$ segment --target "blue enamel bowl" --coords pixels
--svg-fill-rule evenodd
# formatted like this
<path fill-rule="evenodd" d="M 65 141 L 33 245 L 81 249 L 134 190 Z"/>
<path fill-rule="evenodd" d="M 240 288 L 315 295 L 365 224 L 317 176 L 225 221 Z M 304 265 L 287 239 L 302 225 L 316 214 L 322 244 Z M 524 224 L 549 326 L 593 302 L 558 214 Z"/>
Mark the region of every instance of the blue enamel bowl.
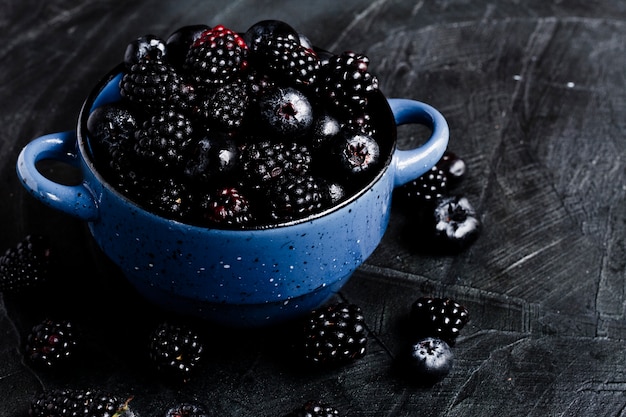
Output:
<path fill-rule="evenodd" d="M 437 110 L 426 104 L 408 99 L 386 99 L 381 93 L 375 104 L 375 114 L 384 128 L 385 144 L 380 149 L 386 157 L 384 168 L 362 190 L 332 209 L 301 220 L 244 230 L 225 230 L 194 226 L 161 217 L 145 210 L 116 191 L 96 170 L 91 156 L 86 126 L 87 117 L 94 108 L 120 99 L 118 84 L 121 74 L 119 66 L 105 77 L 87 98 L 80 113 L 76 130 L 48 134 L 31 141 L 20 152 L 17 163 L 17 174 L 26 189 L 42 203 L 87 222 L 91 234 L 101 249 L 121 270 L 130 283 L 147 299 L 166 309 L 202 318 L 225 326 L 254 327 L 275 324 L 303 316 L 326 301 L 342 287 L 354 272 L 372 253 L 380 242 L 388 225 L 393 189 L 420 176 L 438 162 L 447 147 L 449 134 L 446 120 Z M 65 185 L 45 177 L 37 168 L 37 163 L 43 159 L 62 162 L 80 169 L 83 181 L 76 185 Z M 416 149 L 401 150 L 396 148 L 396 127 L 402 124 L 420 124 L 430 128 L 431 136 Z"/>

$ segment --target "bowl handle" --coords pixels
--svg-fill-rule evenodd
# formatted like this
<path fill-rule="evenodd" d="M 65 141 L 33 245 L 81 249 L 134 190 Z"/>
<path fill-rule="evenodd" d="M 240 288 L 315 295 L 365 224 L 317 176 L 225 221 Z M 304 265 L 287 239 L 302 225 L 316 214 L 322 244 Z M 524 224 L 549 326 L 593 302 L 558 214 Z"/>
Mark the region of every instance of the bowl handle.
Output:
<path fill-rule="evenodd" d="M 390 98 L 388 101 L 395 119 L 396 125 L 411 124 L 420 124 L 429 127 L 432 132 L 430 137 L 424 144 L 417 148 L 408 150 L 397 149 L 394 153 L 392 163 L 395 167 L 394 187 L 400 186 L 417 178 L 432 168 L 442 157 L 447 147 L 449 138 L 449 128 L 446 120 L 439 111 L 429 105 L 418 101 L 407 99 Z"/>
<path fill-rule="evenodd" d="M 95 220 L 98 216 L 98 204 L 92 193 L 84 184 L 74 185 L 66 185 L 55 182 L 43 176 L 37 168 L 37 162 L 45 160 L 57 161 L 76 167 L 80 166 L 76 146 L 76 131 L 68 131 L 45 135 L 33 140 L 24 147 L 19 154 L 16 167 L 18 176 L 25 188 L 40 201 L 53 208 L 87 221 Z"/>

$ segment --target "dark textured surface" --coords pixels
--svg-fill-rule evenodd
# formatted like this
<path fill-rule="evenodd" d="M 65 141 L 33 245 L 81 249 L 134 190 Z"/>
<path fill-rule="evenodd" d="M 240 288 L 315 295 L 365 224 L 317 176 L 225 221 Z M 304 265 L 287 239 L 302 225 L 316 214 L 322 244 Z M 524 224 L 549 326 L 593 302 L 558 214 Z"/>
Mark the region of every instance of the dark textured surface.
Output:
<path fill-rule="evenodd" d="M 121 1 L 86 2 L 25 0 L 0 3 L 0 124 L 0 248 L 12 246 L 27 233 L 48 233 L 56 247 L 62 284 L 53 292 L 0 298 L 0 416 L 26 417 L 30 398 L 40 390 L 63 386 L 92 386 L 134 396 L 133 405 L 139 417 L 162 416 L 170 402 L 185 399 L 201 401 L 217 416 L 280 416 L 311 398 L 321 398 L 350 416 L 626 415 L 626 293 L 626 3 L 618 1 L 376 1 L 267 2 Z M 312 372 L 298 364 L 293 329 L 285 328 L 256 332 L 229 332 L 205 326 L 209 349 L 200 377 L 181 387 L 159 381 L 146 368 L 142 342 L 150 324 L 160 317 L 130 293 L 117 272 L 94 247 L 83 223 L 46 208 L 25 194 L 15 176 L 15 161 L 21 146 L 41 134 L 73 129 L 81 103 L 93 84 L 120 60 L 127 41 L 147 32 L 165 36 L 184 24 L 221 24 L 241 30 L 264 18 L 285 19 L 323 49 L 366 52 L 387 96 L 411 98 L 427 102 L 442 112 L 451 126 L 450 148 L 465 159 L 470 172 L 457 191 L 466 195 L 481 214 L 484 232 L 469 250 L 454 256 L 431 256 L 416 250 L 406 214 L 394 209 L 389 229 L 376 253 L 357 272 L 339 296 L 362 306 L 372 335 L 365 358 L 334 371 Z M 454 298 L 469 308 L 472 318 L 454 348 L 456 359 L 451 375 L 431 388 L 417 387 L 394 374 L 394 359 L 407 339 L 402 322 L 413 299 L 429 294 Z M 83 342 L 76 366 L 62 372 L 47 372 L 31 368 L 21 360 L 21 343 L 30 326 L 48 314 L 75 319 L 82 330 Z M 400 129 L 401 145 L 417 140 L 414 130 Z"/>

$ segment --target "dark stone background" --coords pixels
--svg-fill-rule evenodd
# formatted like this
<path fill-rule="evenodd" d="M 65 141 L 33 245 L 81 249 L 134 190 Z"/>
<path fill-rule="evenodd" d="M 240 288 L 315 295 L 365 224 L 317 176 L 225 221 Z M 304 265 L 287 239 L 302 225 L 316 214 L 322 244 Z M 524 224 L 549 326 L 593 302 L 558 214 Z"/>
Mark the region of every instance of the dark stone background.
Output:
<path fill-rule="evenodd" d="M 322 1 L 305 3 L 285 1 L 119 1 L 0 1 L 0 249 L 9 248 L 30 232 L 50 235 L 59 256 L 60 284 L 54 291 L 0 298 L 0 416 L 26 417 L 30 399 L 43 389 L 66 386 L 92 386 L 134 396 L 133 408 L 140 417 L 161 416 L 171 402 L 189 399 L 204 403 L 217 416 L 281 416 L 312 397 L 331 403 L 348 416 L 482 416 L 623 415 L 626 404 L 625 286 L 626 282 L 626 3 L 619 1 L 489 1 Z M 379 247 L 338 296 L 363 307 L 371 334 L 367 356 L 357 362 L 332 371 L 314 372 L 301 366 L 294 351 L 295 330 L 289 327 L 259 331 L 226 331 L 205 326 L 210 353 L 198 377 L 183 387 L 160 381 L 146 368 L 143 346 L 145 332 L 160 315 L 133 295 L 116 271 L 93 246 L 83 223 L 47 208 L 25 194 L 15 175 L 16 156 L 23 145 L 42 134 L 73 129 L 83 98 L 104 73 L 121 60 L 127 41 L 149 32 L 164 37 L 182 25 L 220 23 L 241 31 L 263 18 L 284 19 L 322 48 L 338 51 L 351 49 L 367 54 L 387 96 L 422 100 L 441 110 L 451 127 L 450 149 L 465 159 L 470 172 L 457 191 L 466 195 L 481 214 L 484 232 L 469 250 L 453 256 L 431 256 L 414 248 L 409 215 L 395 208 L 388 231 Z M 407 339 L 401 324 L 412 301 L 421 295 L 449 296 L 467 306 L 473 318 L 454 347 L 456 359 L 451 375 L 433 387 L 419 387 L 393 373 L 394 358 Z M 47 315 L 76 319 L 83 332 L 83 347 L 75 366 L 60 373 L 31 369 L 21 358 L 21 341 L 32 325 Z M 402 126 L 399 133 L 401 147 L 421 139 L 416 131 Z"/>

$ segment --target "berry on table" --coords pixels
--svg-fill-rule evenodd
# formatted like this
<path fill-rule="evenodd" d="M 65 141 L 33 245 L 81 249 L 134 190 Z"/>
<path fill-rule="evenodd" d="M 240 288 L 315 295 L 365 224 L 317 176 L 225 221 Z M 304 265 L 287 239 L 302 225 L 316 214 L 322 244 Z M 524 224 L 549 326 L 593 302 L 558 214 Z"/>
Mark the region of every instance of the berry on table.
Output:
<path fill-rule="evenodd" d="M 149 345 L 149 357 L 158 372 L 165 376 L 174 378 L 175 382 L 187 382 L 203 356 L 204 346 L 198 333 L 190 327 L 168 322 L 161 322 L 153 331 L 150 336 Z"/>
<path fill-rule="evenodd" d="M 436 167 L 442 171 L 446 177 L 446 179 L 450 186 L 455 186 L 465 177 L 467 170 L 467 166 L 464 160 L 455 153 L 446 149 L 441 159 L 437 162 Z"/>
<path fill-rule="evenodd" d="M 97 390 L 78 388 L 79 389 L 66 388 L 64 389 L 54 389 L 42 392 L 34 397 L 31 401 L 29 412 L 30 417 L 132 417 L 135 415 L 130 408 L 129 404 L 132 398 L 122 400 L 118 397 L 110 393 Z"/>
<path fill-rule="evenodd" d="M 365 356 L 367 341 L 367 331 L 361 308 L 354 304 L 342 302 L 325 306 L 311 312 L 305 325 L 304 344 L 304 356 L 309 363 L 320 365 L 340 365 Z"/>
<path fill-rule="evenodd" d="M 411 345 L 404 363 L 406 367 L 404 370 L 413 379 L 427 383 L 434 383 L 439 381 L 449 374 L 453 365 L 454 355 L 449 345 L 444 341 L 435 337 L 426 337 L 417 341 Z"/>
<path fill-rule="evenodd" d="M 16 246 L 8 248 L 0 258 L 0 292 L 5 292 L 18 291 L 30 287 L 36 286 L 46 281 L 49 278 L 52 253 L 52 249 L 48 238 L 42 235 L 34 234 L 27 236 L 20 242 Z"/>
<path fill-rule="evenodd" d="M 433 336 L 444 340 L 448 345 L 453 346 L 460 332 L 470 319 L 469 311 L 464 306 L 449 298 L 429 297 L 420 297 L 412 304 L 410 314 L 412 323 L 417 333 L 422 336 Z"/>
<path fill-rule="evenodd" d="M 26 358 L 35 366 L 48 367 L 54 367 L 67 360 L 74 352 L 77 343 L 73 324 L 67 320 L 56 321 L 51 319 L 46 319 L 41 322 L 33 326 L 26 339 L 24 349 Z"/>
<path fill-rule="evenodd" d="M 476 212 L 466 197 L 462 196 L 447 196 L 438 200 L 433 212 L 433 237 L 435 242 L 442 250 L 453 251 L 458 251 L 466 248 L 476 239 L 480 232 L 481 228 L 481 223 Z"/>
<path fill-rule="evenodd" d="M 448 187 L 448 181 L 446 173 L 436 165 L 419 177 L 399 187 L 394 191 L 394 195 L 403 200 L 404 204 L 408 204 L 414 207 L 425 204 L 433 204 L 439 199 L 447 195 Z"/>

